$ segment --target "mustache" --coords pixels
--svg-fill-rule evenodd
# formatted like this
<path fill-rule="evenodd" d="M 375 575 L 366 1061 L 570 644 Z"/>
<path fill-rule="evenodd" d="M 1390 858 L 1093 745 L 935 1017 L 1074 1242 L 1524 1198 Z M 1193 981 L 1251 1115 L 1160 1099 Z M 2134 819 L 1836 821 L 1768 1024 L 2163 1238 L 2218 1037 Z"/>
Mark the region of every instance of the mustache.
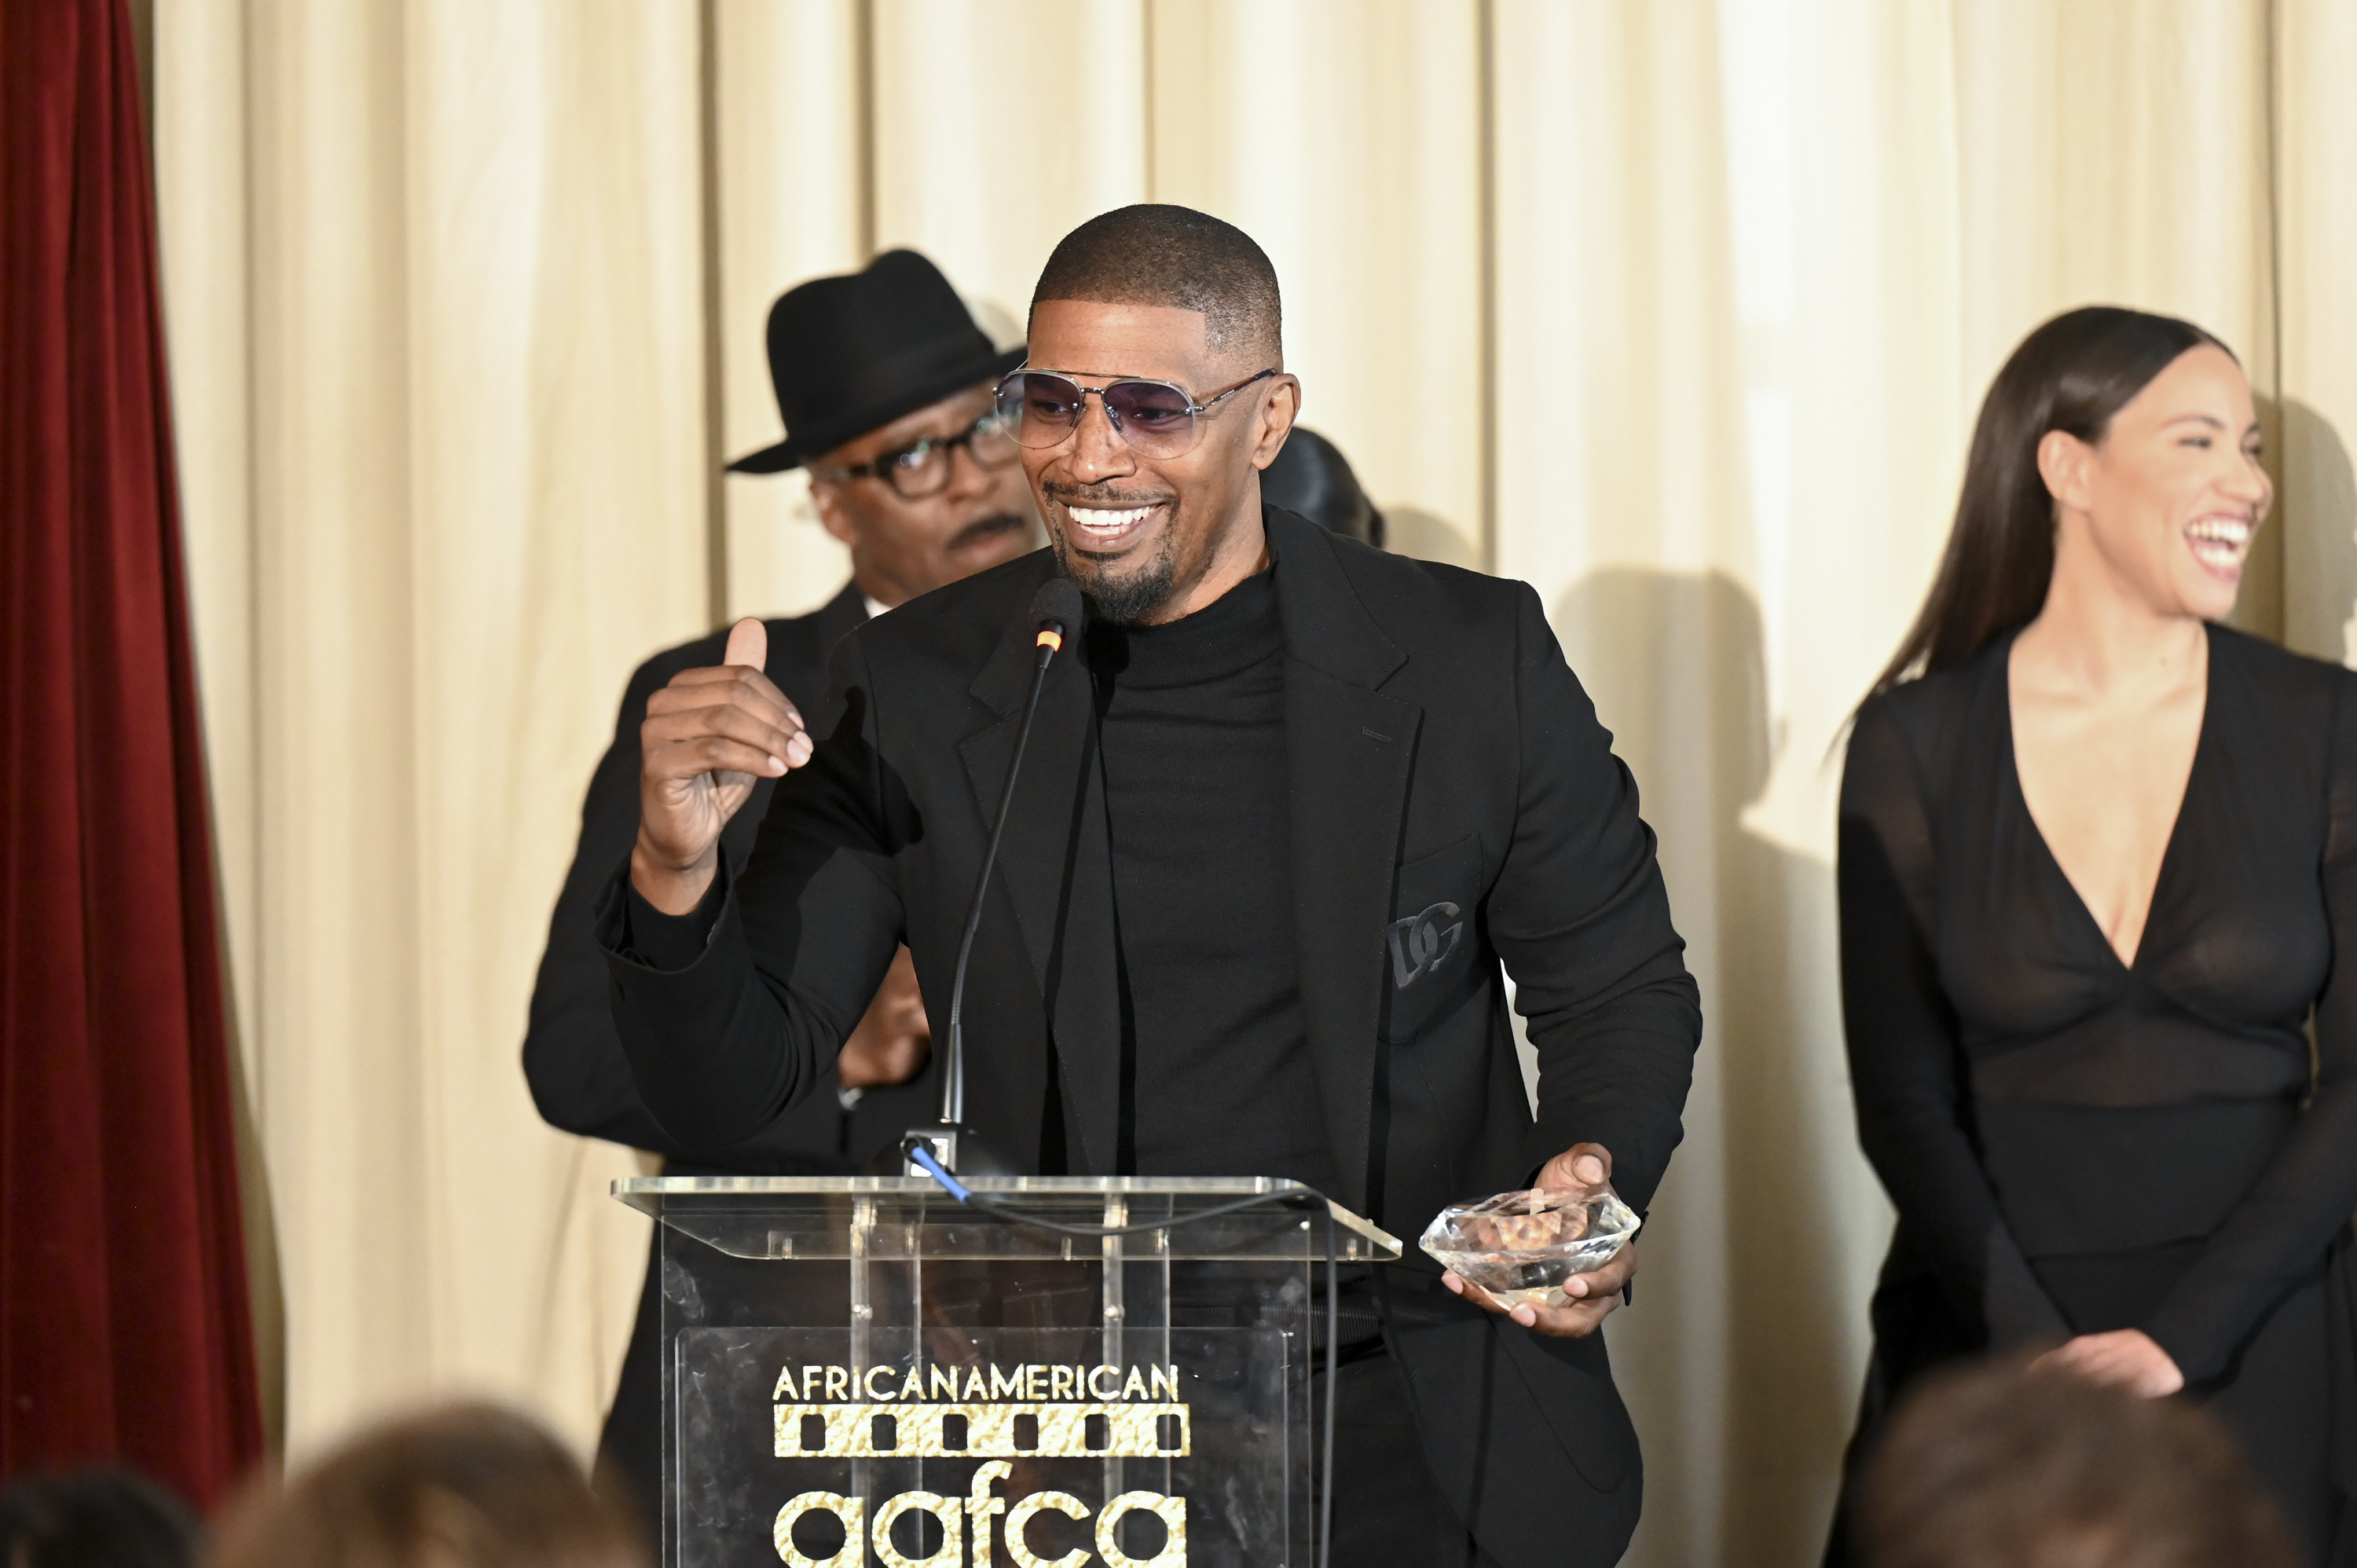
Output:
<path fill-rule="evenodd" d="M 1076 505 L 1117 510 L 1177 501 L 1174 494 L 1125 492 L 1113 486 L 1081 486 L 1049 483 L 1041 487 L 1044 498 L 1069 506 Z"/>
<path fill-rule="evenodd" d="M 964 526 L 949 542 L 948 549 L 955 551 L 1003 533 L 1028 530 L 1028 521 L 1017 512 L 1002 511 L 977 520 Z"/>

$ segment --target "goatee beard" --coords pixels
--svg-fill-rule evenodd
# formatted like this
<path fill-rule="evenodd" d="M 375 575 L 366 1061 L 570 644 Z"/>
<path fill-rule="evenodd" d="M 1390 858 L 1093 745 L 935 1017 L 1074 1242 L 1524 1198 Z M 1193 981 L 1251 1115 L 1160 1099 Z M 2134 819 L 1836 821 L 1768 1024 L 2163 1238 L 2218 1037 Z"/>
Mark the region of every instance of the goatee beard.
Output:
<path fill-rule="evenodd" d="M 1083 592 L 1092 618 L 1099 623 L 1125 627 L 1139 626 L 1169 600 L 1175 582 L 1177 566 L 1175 542 L 1167 532 L 1144 569 L 1131 575 L 1114 577 L 1086 559 L 1076 560 L 1066 539 L 1051 531 L 1056 557 L 1062 574 Z"/>

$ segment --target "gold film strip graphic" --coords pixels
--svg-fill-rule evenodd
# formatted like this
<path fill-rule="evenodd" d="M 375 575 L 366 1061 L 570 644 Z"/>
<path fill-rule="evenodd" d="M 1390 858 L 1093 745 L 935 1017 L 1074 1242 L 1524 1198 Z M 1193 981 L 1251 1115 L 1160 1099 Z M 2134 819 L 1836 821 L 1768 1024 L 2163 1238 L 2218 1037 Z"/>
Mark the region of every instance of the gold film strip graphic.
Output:
<path fill-rule="evenodd" d="M 774 1453 L 779 1457 L 1178 1458 L 1189 1455 L 1191 1435 L 1188 1404 L 1172 1402 L 1086 1403 L 777 1404 L 774 1408 Z"/>

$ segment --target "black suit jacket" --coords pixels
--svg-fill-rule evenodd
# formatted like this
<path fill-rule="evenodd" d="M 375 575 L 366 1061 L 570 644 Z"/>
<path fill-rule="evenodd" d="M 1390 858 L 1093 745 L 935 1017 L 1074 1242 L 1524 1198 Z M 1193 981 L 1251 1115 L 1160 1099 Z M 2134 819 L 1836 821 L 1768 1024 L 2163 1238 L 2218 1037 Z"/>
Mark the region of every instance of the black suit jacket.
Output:
<path fill-rule="evenodd" d="M 831 1058 L 823 1087 L 751 1139 L 731 1147 L 690 1149 L 665 1132 L 639 1099 L 614 1024 L 605 963 L 593 929 L 595 900 L 630 854 L 639 828 L 640 755 L 639 734 L 650 696 L 683 671 L 718 664 L 725 656 L 726 628 L 651 657 L 632 674 L 620 705 L 613 741 L 594 771 L 585 801 L 578 846 L 554 908 L 531 1003 L 522 1059 L 529 1085 L 543 1118 L 558 1128 L 663 1154 L 674 1174 L 820 1174 L 858 1168 L 871 1153 L 933 1113 L 938 1097 L 930 1069 L 910 1086 L 869 1090 L 847 1118 L 840 1109 Z M 836 642 L 868 618 L 857 587 L 848 585 L 823 607 L 803 617 L 769 620 L 766 673 L 814 725 L 825 708 L 827 659 Z M 732 865 L 743 866 L 774 785 L 765 779 L 723 834 Z"/>
<path fill-rule="evenodd" d="M 1582 1140 L 1609 1146 L 1621 1193 L 1642 1208 L 1675 1145 L 1701 1019 L 1636 793 L 1527 585 L 1381 553 L 1272 508 L 1266 514 L 1283 626 L 1294 899 L 1302 1010 L 1342 1200 L 1411 1241 L 1405 1265 L 1382 1271 L 1388 1337 L 1407 1375 L 1423 1441 L 1445 1491 L 1488 1551 L 1506 1563 L 1614 1563 L 1634 1524 L 1640 1483 L 1634 1436 L 1610 1381 L 1601 1339 L 1544 1340 L 1448 1296 L 1412 1240 L 1443 1205 L 1525 1185 L 1542 1161 Z M 689 1145 L 744 1140 L 812 1089 L 904 938 L 935 1017 L 943 1020 L 957 940 L 1031 677 L 1028 599 L 1055 566 L 1045 551 L 915 601 L 844 639 L 831 671 L 839 720 L 809 765 L 780 784 L 742 877 L 725 888 L 706 947 L 689 968 L 659 972 L 630 957 L 623 877 L 600 903 L 617 1018 L 647 1106 Z M 1108 842 L 1086 672 L 1060 657 L 1049 674 L 968 977 L 969 1118 L 997 1148 L 1051 1170 L 1112 1172 L 1118 1115 L 1118 1018 Z M 1535 1124 L 1517 1066 L 1501 963 L 1513 975 L 1542 1070 Z"/>

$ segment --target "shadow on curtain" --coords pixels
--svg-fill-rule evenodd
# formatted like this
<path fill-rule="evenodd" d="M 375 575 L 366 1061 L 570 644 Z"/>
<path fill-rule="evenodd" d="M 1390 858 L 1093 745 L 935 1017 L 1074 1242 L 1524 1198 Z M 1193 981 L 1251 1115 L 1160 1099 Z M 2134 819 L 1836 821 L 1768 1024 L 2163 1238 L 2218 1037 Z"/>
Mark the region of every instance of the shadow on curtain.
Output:
<path fill-rule="evenodd" d="M 1674 913 L 1706 996 L 1706 1040 L 1688 1136 L 1656 1207 L 1640 1313 L 1616 1326 L 1615 1359 L 1643 1370 L 1624 1380 L 1641 1435 L 1679 1430 L 1695 1405 L 1716 1407 L 1720 1418 L 1715 1456 L 1648 1439 L 1647 1534 L 1691 1527 L 1706 1516 L 1710 1461 L 1720 1466 L 1724 1535 L 1757 1563 L 1813 1561 L 1830 1520 L 1833 1476 L 1857 1397 L 1844 1329 L 1860 1305 L 1842 1298 L 1835 1165 L 1809 1155 L 1853 1136 L 1824 1072 L 1841 1046 L 1809 1030 L 1829 999 L 1804 993 L 1829 982 L 1813 939 L 1834 924 L 1832 868 L 1747 829 L 1742 813 L 1766 789 L 1773 757 L 1760 607 L 1731 575 L 1613 567 L 1581 578 L 1554 607 L 1553 622 L 1641 790 L 1646 818 L 1656 831 Z M 1667 1541 L 1653 1543 L 1663 1561 L 1692 1560 Z"/>

